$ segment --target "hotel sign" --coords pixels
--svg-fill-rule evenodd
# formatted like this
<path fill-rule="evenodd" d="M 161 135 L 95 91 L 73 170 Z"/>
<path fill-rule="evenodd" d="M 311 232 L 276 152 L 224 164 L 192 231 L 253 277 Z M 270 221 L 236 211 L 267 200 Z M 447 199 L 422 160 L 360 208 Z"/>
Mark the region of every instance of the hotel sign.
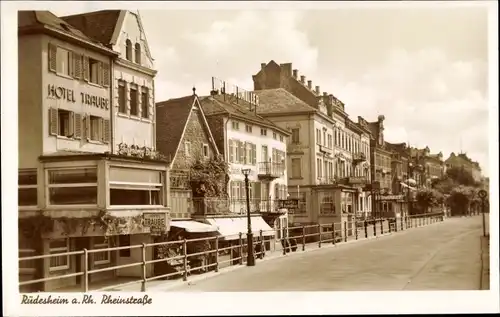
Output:
<path fill-rule="evenodd" d="M 153 235 L 157 236 L 162 234 L 166 231 L 167 227 L 167 213 L 144 213 L 143 215 L 144 221 L 144 225 L 145 227 L 149 227 L 151 235 Z"/>
<path fill-rule="evenodd" d="M 363 176 L 359 177 L 348 177 L 348 182 L 349 184 L 364 185 L 367 183 L 367 178 Z"/>
<path fill-rule="evenodd" d="M 109 99 L 86 93 L 80 92 L 79 96 L 74 90 L 50 84 L 48 86 L 48 96 L 54 98 L 74 103 L 76 103 L 78 99 L 82 104 L 99 108 L 109 110 Z"/>

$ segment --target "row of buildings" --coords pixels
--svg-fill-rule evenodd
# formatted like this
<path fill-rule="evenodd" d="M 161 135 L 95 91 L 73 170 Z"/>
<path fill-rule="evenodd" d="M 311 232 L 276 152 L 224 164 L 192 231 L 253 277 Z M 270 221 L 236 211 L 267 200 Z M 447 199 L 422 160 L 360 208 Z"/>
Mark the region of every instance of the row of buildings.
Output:
<path fill-rule="evenodd" d="M 197 92 L 195 88 L 183 97 L 161 101 L 155 100 L 155 77 L 157 73 L 139 14 L 122 9 L 59 17 L 47 11 L 20 11 L 18 20 L 19 90 L 19 256 L 60 253 L 84 249 L 101 249 L 161 241 L 182 234 L 216 232 L 229 244 L 240 238 L 237 233 L 246 231 L 246 223 L 242 217 L 247 209 L 244 171 L 248 171 L 249 195 L 253 230 L 263 230 L 266 241 L 285 237 L 289 226 L 350 221 L 354 219 L 405 215 L 412 192 L 419 187 L 430 186 L 432 179 L 441 177 L 448 166 L 464 165 L 480 177 L 480 167 L 464 154 L 453 155 L 445 162 L 441 153 L 433 155 L 428 148 L 417 149 L 405 144 L 391 144 L 384 139 L 384 115 L 371 122 L 361 117 L 351 120 L 343 103 L 332 94 L 322 92 L 289 64 L 264 63 L 253 76 L 254 90 L 249 91 L 212 77 L 211 92 Z M 49 277 L 81 271 L 85 263 L 78 256 L 65 255 L 46 259 L 20 262 L 20 280 Z M 208 194 L 205 186 L 193 183 L 193 166 L 220 160 L 229 166 L 223 179 L 214 181 L 222 188 L 217 194 Z M 94 252 L 89 258 L 89 269 L 129 264 L 141 258 L 140 249 Z M 136 267 L 127 267 L 92 275 L 91 283 L 119 277 L 137 277 L 142 273 Z M 54 290 L 81 283 L 79 276 L 37 284 L 36 290 Z M 149 266 L 146 274 L 155 275 L 155 266 Z M 147 259 L 156 257 L 154 250 L 148 249 Z"/>

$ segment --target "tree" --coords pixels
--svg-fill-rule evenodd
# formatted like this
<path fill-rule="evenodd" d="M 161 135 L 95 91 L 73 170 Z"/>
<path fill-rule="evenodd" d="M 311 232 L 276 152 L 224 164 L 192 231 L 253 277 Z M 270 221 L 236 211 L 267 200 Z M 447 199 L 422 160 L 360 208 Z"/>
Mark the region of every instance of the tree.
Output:
<path fill-rule="evenodd" d="M 447 169 L 445 178 L 446 177 L 452 180 L 459 185 L 470 186 L 476 187 L 478 185 L 474 179 L 471 173 L 463 168 L 464 167 L 450 167 L 452 168 Z"/>
<path fill-rule="evenodd" d="M 432 189 L 425 188 L 418 191 L 416 196 L 417 204 L 418 205 L 420 210 L 424 212 L 424 213 L 428 211 L 430 208 L 440 206 L 443 202 L 444 197 L 441 193 L 436 190 Z"/>
<path fill-rule="evenodd" d="M 460 185 L 452 190 L 449 197 L 447 199 L 447 203 L 451 208 L 451 215 L 465 215 L 469 214 L 469 208 L 471 204 L 477 196 L 475 192 L 476 192 L 475 188 L 470 186 L 466 186 Z"/>

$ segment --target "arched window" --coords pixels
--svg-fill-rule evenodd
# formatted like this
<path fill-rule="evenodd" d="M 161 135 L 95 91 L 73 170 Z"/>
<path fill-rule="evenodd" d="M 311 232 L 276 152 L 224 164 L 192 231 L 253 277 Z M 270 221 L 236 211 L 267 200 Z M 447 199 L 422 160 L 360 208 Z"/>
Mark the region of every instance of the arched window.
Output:
<path fill-rule="evenodd" d="M 135 62 L 139 64 L 141 64 L 141 47 L 139 43 L 136 43 L 135 46 Z"/>
<path fill-rule="evenodd" d="M 128 38 L 126 41 L 126 59 L 130 61 L 132 61 L 132 44 L 130 40 Z"/>

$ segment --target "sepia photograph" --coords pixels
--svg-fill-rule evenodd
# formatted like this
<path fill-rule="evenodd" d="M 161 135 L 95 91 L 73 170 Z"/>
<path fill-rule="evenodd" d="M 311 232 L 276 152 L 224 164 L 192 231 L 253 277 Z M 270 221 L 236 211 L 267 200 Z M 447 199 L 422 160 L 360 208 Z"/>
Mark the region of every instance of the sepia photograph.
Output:
<path fill-rule="evenodd" d="M 368 298 L 371 292 L 472 291 L 497 299 L 487 307 L 498 307 L 498 81 L 498 63 L 498 41 L 492 55 L 492 18 L 492 2 L 458 2 L 412 5 L 413 1 L 376 2 L 350 1 L 345 5 L 333 2 L 227 2 L 162 3 L 73 1 L 64 3 L 9 2 L 9 48 L 2 30 L 2 51 L 13 51 L 1 59 L 18 75 L 15 83 L 2 81 L 2 145 L 12 133 L 17 136 L 2 153 L 2 201 L 17 197 L 2 213 L 2 237 L 13 251 L 8 274 L 15 283 L 17 307 L 55 304 L 53 314 L 78 296 L 81 308 L 71 310 L 82 315 L 99 306 L 107 308 L 99 313 L 135 314 L 126 305 L 165 307 L 158 314 L 177 315 L 168 309 L 169 296 L 184 294 L 184 314 L 189 315 L 195 301 L 185 292 L 228 296 L 248 294 L 245 311 L 219 309 L 219 313 L 229 314 L 278 312 L 259 302 L 269 292 L 331 292 L 332 306 L 344 292 L 359 292 Z M 8 103 L 13 115 L 4 114 L 6 89 L 14 99 Z M 297 305 L 290 300 L 281 304 L 285 315 Z M 403 313 L 395 305 L 391 313 Z M 4 222 L 6 212 L 13 221 Z"/>

